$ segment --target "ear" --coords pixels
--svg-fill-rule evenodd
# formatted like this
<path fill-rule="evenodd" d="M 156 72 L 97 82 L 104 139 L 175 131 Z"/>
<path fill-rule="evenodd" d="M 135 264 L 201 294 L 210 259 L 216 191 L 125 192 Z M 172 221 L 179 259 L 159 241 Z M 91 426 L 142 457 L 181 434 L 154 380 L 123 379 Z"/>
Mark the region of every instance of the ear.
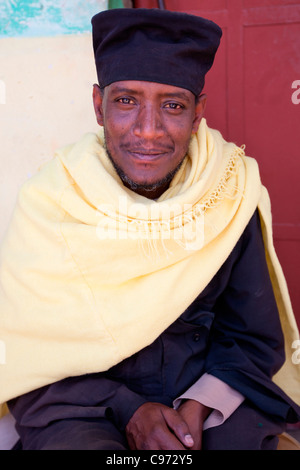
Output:
<path fill-rule="evenodd" d="M 103 126 L 104 119 L 103 116 L 103 110 L 102 106 L 103 102 L 103 93 L 100 88 L 99 85 L 95 84 L 93 86 L 93 101 L 95 113 L 97 121 L 97 123 L 101 126 Z"/>
<path fill-rule="evenodd" d="M 201 120 L 204 114 L 205 108 L 206 107 L 207 95 L 205 94 L 201 94 L 196 98 L 195 117 L 193 123 L 192 130 L 192 134 L 195 134 L 198 130 L 200 123 Z"/>

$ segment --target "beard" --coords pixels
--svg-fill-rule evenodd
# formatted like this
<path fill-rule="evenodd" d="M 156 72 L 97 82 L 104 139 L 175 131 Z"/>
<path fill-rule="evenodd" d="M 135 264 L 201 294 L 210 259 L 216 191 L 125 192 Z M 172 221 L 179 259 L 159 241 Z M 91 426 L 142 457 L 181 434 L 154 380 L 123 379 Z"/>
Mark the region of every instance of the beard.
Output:
<path fill-rule="evenodd" d="M 119 177 L 125 186 L 130 188 L 133 192 L 138 192 L 141 190 L 151 193 L 164 187 L 167 188 L 171 182 L 175 175 L 181 167 L 186 156 L 186 153 L 183 157 L 180 162 L 175 169 L 171 170 L 166 176 L 157 181 L 153 183 L 139 183 L 134 181 L 129 177 L 125 173 L 122 169 L 114 160 L 112 155 L 107 147 L 106 138 L 104 142 L 104 147 L 106 151 L 107 155 Z"/>

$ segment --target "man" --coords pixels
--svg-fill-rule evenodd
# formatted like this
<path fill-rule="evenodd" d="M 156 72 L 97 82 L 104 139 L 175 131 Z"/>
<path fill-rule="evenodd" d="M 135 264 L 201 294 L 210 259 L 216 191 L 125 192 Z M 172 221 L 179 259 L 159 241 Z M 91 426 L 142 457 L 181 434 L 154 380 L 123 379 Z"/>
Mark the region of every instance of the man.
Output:
<path fill-rule="evenodd" d="M 2 253 L 1 333 L 7 349 L 7 361 L 0 372 L 6 384 L 1 396 L 15 417 L 22 449 L 149 449 L 153 450 L 246 449 L 276 449 L 278 438 L 288 422 L 298 422 L 300 415 L 297 398 L 299 368 L 292 364 L 288 349 L 298 334 L 281 270 L 272 245 L 267 191 L 261 186 L 256 162 L 234 144 L 225 142 L 220 134 L 208 127 L 204 118 L 206 96 L 201 94 L 205 75 L 212 65 L 221 36 L 220 27 L 205 19 L 167 11 L 126 9 L 101 13 L 92 19 L 95 57 L 99 81 L 94 87 L 93 98 L 97 122 L 101 127 L 98 135 L 87 135 L 77 144 L 66 147 L 22 188 L 18 204 Z"/>

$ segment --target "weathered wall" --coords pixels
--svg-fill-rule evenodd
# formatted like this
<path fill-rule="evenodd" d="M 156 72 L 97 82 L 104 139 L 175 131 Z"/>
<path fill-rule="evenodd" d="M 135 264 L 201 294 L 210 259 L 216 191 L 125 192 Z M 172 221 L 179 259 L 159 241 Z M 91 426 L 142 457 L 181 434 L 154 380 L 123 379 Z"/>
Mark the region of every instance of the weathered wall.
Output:
<path fill-rule="evenodd" d="M 40 165 L 51 158 L 55 150 L 59 147 L 77 140 L 83 133 L 97 130 L 92 103 L 92 85 L 97 81 L 92 48 L 90 21 L 91 16 L 107 6 L 107 0 L 45 0 L 41 1 L 33 0 L 2 0 L 0 7 L 0 129 L 1 141 L 0 164 L 0 243 L 6 230 L 20 186 L 31 174 L 35 173 Z"/>

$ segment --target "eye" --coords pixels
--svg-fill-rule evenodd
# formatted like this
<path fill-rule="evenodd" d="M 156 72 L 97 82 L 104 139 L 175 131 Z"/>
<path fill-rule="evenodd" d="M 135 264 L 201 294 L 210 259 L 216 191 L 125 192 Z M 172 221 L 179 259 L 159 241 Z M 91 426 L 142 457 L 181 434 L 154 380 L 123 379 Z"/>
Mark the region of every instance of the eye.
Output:
<path fill-rule="evenodd" d="M 126 97 L 122 97 L 115 100 L 120 103 L 125 105 L 129 105 L 130 103 L 130 105 L 134 104 L 134 101 L 130 98 Z"/>
<path fill-rule="evenodd" d="M 166 103 L 164 107 L 172 110 L 180 110 L 184 108 L 184 106 L 178 103 L 174 102 L 169 102 L 171 103 Z"/>

